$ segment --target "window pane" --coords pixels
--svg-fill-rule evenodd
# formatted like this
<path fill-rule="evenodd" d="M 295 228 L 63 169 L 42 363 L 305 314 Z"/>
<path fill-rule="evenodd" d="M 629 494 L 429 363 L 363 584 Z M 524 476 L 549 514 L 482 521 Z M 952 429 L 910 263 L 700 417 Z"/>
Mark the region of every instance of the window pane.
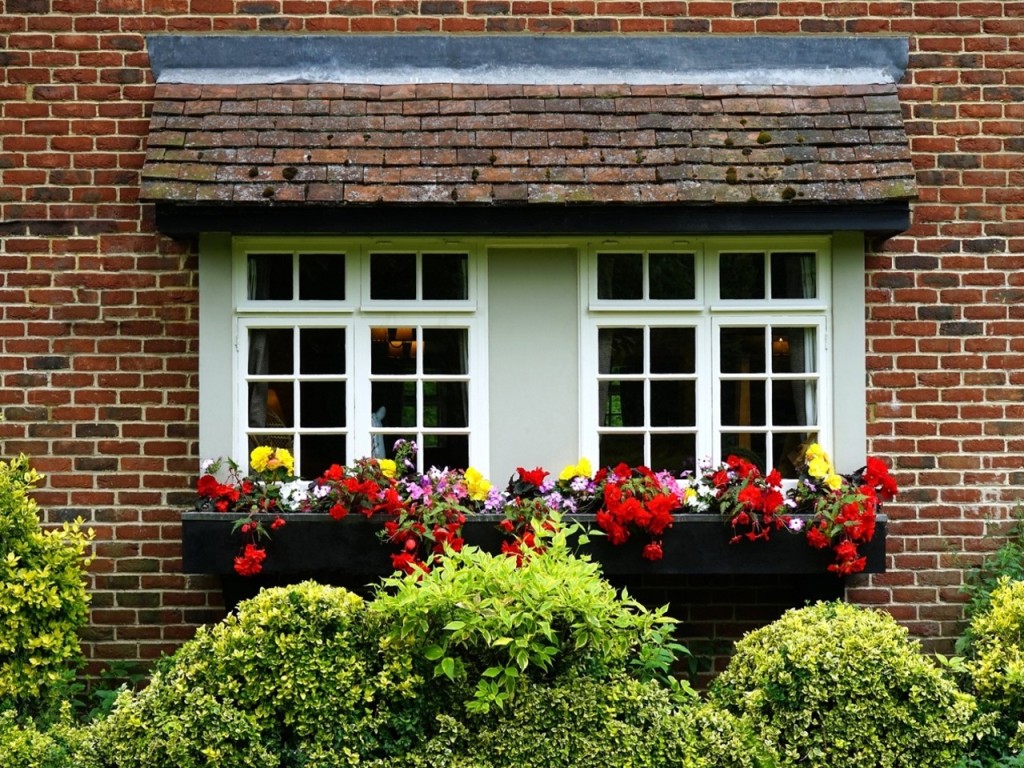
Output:
<path fill-rule="evenodd" d="M 795 328 L 773 327 L 771 331 L 772 368 L 773 372 L 784 373 L 807 373 L 816 372 L 816 328 Z"/>
<path fill-rule="evenodd" d="M 613 380 L 599 383 L 601 394 L 601 426 L 619 427 L 624 426 L 644 426 L 644 381 L 627 381 Z"/>
<path fill-rule="evenodd" d="M 465 375 L 468 370 L 468 330 L 464 328 L 424 328 L 423 333 L 423 370 L 425 374 L 444 375 Z"/>
<path fill-rule="evenodd" d="M 807 299 L 816 297 L 816 253 L 772 253 L 771 258 L 771 275 L 772 297 L 783 299 Z"/>
<path fill-rule="evenodd" d="M 416 255 L 412 253 L 375 253 L 370 255 L 370 294 L 372 300 L 415 300 L 417 279 L 416 270 Z"/>
<path fill-rule="evenodd" d="M 599 453 L 599 460 L 600 466 L 613 466 L 623 461 L 631 466 L 639 466 L 645 464 L 644 451 L 644 442 L 643 435 L 635 434 L 606 434 L 600 436 Z"/>
<path fill-rule="evenodd" d="M 293 328 L 276 328 L 274 329 L 249 329 L 249 352 L 248 371 L 250 375 L 292 375 L 294 371 L 294 360 L 292 340 L 293 336 Z"/>
<path fill-rule="evenodd" d="M 422 271 L 423 299 L 428 300 L 464 300 L 468 298 L 467 254 L 422 254 Z"/>
<path fill-rule="evenodd" d="M 763 253 L 722 253 L 719 257 L 719 282 L 721 299 L 765 299 L 765 261 Z"/>
<path fill-rule="evenodd" d="M 601 328 L 599 332 L 599 373 L 606 374 L 619 374 L 642 373 L 644 368 L 643 328 Z"/>
<path fill-rule="evenodd" d="M 651 455 L 650 468 L 656 471 L 666 470 L 676 473 L 688 471 L 692 472 L 696 470 L 696 436 L 692 434 L 654 434 L 651 438 Z"/>
<path fill-rule="evenodd" d="M 670 426 L 696 426 L 696 387 L 694 381 L 652 381 L 650 385 L 651 389 L 651 426 L 659 427 Z"/>
<path fill-rule="evenodd" d="M 249 300 L 292 300 L 293 294 L 292 254 L 248 254 L 248 278 L 247 295 Z"/>
<path fill-rule="evenodd" d="M 382 427 L 416 427 L 418 423 L 416 405 L 416 381 L 401 381 L 373 382 L 371 395 L 372 401 L 372 410 L 379 420 Z"/>
<path fill-rule="evenodd" d="M 649 258 L 649 295 L 651 299 L 664 300 L 686 300 L 695 298 L 695 268 L 694 255 L 687 253 L 650 253 Z"/>
<path fill-rule="evenodd" d="M 299 300 L 345 300 L 345 254 L 299 254 Z"/>
<path fill-rule="evenodd" d="M 650 329 L 650 353 L 651 359 L 650 372 L 655 373 L 695 373 L 695 328 L 662 328 L 656 327 Z"/>
<path fill-rule="evenodd" d="M 265 382 L 255 381 L 248 384 L 248 425 L 252 428 L 289 428 L 295 426 L 293 384 L 289 382 Z"/>
<path fill-rule="evenodd" d="M 425 434 L 421 445 L 424 467 L 455 467 L 464 468 L 470 465 L 468 449 L 468 435 L 447 435 Z"/>
<path fill-rule="evenodd" d="M 345 382 L 305 381 L 299 383 L 301 399 L 300 420 L 301 427 L 346 427 L 346 391 Z"/>
<path fill-rule="evenodd" d="M 808 426 L 817 424 L 816 382 L 801 380 L 773 381 L 772 424 L 779 426 Z"/>
<path fill-rule="evenodd" d="M 740 373 L 765 372 L 765 328 L 723 327 L 720 331 L 721 353 L 720 369 L 722 373 Z"/>
<path fill-rule="evenodd" d="M 468 426 L 467 411 L 467 382 L 428 382 L 423 383 L 424 397 L 424 417 L 423 426 L 428 427 L 459 428 Z"/>
<path fill-rule="evenodd" d="M 300 336 L 300 372 L 304 374 L 344 374 L 346 362 L 345 344 L 347 332 L 342 328 L 301 328 L 299 332 Z"/>
<path fill-rule="evenodd" d="M 743 426 L 754 425 L 761 426 L 766 424 L 766 382 L 762 380 L 722 380 L 720 384 L 721 398 L 721 424 L 732 426 Z"/>
<path fill-rule="evenodd" d="M 349 462 L 346 452 L 346 435 L 337 434 L 335 435 L 301 435 L 299 439 L 301 448 L 299 465 L 297 468 L 299 476 L 309 479 L 318 477 L 333 464 L 345 465 Z"/>
<path fill-rule="evenodd" d="M 721 437 L 721 454 L 723 459 L 731 455 L 743 458 L 755 464 L 762 472 L 766 472 L 766 459 L 767 453 L 765 433 L 723 433 Z"/>
<path fill-rule="evenodd" d="M 806 451 L 806 447 L 817 440 L 816 432 L 798 432 L 796 433 L 776 433 L 773 437 L 773 466 L 778 469 L 783 478 L 793 479 L 799 476 L 798 466 L 801 465 Z"/>
<path fill-rule="evenodd" d="M 643 256 L 639 253 L 602 253 L 597 255 L 598 265 L 598 298 L 613 300 L 635 300 L 643 298 Z"/>
<path fill-rule="evenodd" d="M 416 373 L 416 356 L 418 352 L 416 344 L 416 329 L 409 327 L 374 327 L 370 329 L 371 345 L 371 373 L 381 375 L 412 375 Z"/>

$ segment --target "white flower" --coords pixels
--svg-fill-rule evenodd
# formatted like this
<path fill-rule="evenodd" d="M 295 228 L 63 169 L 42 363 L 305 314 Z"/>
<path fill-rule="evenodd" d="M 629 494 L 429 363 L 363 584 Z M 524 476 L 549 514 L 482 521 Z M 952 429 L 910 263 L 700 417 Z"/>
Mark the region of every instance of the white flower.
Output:
<path fill-rule="evenodd" d="M 300 479 L 287 483 L 280 484 L 280 499 L 283 507 L 289 511 L 293 511 L 309 498 L 308 488 L 308 483 Z"/>
<path fill-rule="evenodd" d="M 791 531 L 795 532 L 799 532 L 803 529 L 804 525 L 804 520 L 800 518 L 791 518 L 788 523 L 788 527 Z"/>
<path fill-rule="evenodd" d="M 215 462 L 213 459 L 203 459 L 200 463 L 200 474 L 207 474 Z"/>

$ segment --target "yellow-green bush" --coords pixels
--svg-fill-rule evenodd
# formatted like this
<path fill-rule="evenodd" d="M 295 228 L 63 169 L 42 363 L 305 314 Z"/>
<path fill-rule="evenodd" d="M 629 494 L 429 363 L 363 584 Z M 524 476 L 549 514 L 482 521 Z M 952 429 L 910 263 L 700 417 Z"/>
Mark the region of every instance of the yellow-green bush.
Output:
<path fill-rule="evenodd" d="M 376 638 L 364 633 L 364 601 L 346 590 L 308 583 L 264 591 L 239 607 L 238 613 L 211 628 L 205 628 L 178 650 L 170 664 L 155 674 L 148 688 L 137 694 L 123 693 L 110 717 L 96 725 L 102 755 L 109 764 L 121 768 L 224 766 L 258 768 L 285 766 L 329 768 L 357 763 L 367 756 L 394 754 L 423 739 L 414 710 L 404 709 L 415 696 L 419 684 L 401 658 L 385 664 L 377 652 Z"/>
<path fill-rule="evenodd" d="M 997 731 L 992 740 L 992 746 L 1000 750 L 1009 748 L 1018 749 L 1024 746 L 1018 733 L 1024 729 L 1024 631 L 1024 582 L 1003 578 L 992 592 L 987 608 L 973 617 L 969 631 L 973 640 L 966 666 L 974 691 L 983 710 L 995 714 Z"/>
<path fill-rule="evenodd" d="M 60 717 L 44 731 L 37 730 L 34 725 L 19 723 L 16 715 L 12 709 L 0 714 L 0 768 L 102 768 L 94 753 L 92 733 L 89 728 L 76 726 L 70 716 L 70 708 L 65 708 Z"/>
<path fill-rule="evenodd" d="M 59 703 L 82 661 L 79 632 L 87 620 L 87 595 L 82 571 L 89 561 L 85 555 L 91 535 L 81 531 L 80 521 L 46 532 L 40 528 L 36 503 L 27 495 L 41 477 L 32 470 L 26 457 L 21 456 L 9 462 L 0 462 L 0 711 L 13 708 L 22 716 L 44 716 L 50 714 Z"/>
<path fill-rule="evenodd" d="M 964 752 L 973 731 L 974 699 L 958 690 L 888 614 L 839 603 L 819 603 L 809 607 L 788 611 L 780 620 L 749 634 L 737 643 L 733 659 L 712 686 L 711 700 L 749 719 L 765 743 L 777 746 L 782 766 L 837 768 L 950 768 Z"/>

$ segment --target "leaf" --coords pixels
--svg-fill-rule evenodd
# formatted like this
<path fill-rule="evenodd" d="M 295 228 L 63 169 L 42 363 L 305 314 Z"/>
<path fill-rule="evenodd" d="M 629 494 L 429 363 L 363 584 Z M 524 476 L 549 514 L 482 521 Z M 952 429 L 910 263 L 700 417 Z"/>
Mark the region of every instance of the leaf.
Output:
<path fill-rule="evenodd" d="M 440 646 L 435 644 L 428 647 L 424 650 L 424 657 L 428 660 L 435 661 L 441 658 L 444 653 L 444 649 Z"/>
<path fill-rule="evenodd" d="M 441 662 L 441 670 L 444 675 L 454 682 L 455 679 L 455 660 L 451 657 L 445 657 Z"/>
<path fill-rule="evenodd" d="M 448 623 L 443 629 L 447 631 L 455 632 L 464 629 L 467 624 L 463 621 L 459 620 L 455 620 Z"/>

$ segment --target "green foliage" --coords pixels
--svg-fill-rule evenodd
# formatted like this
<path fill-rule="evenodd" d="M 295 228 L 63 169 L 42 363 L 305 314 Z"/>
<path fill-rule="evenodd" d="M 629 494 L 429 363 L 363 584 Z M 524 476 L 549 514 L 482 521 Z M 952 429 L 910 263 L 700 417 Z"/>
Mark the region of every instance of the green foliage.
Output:
<path fill-rule="evenodd" d="M 362 756 L 383 756 L 406 750 L 423 739 L 415 716 L 402 709 L 420 684 L 400 657 L 383 664 L 376 647 L 376 638 L 365 635 L 363 600 L 345 590 L 309 583 L 265 591 L 240 606 L 237 614 L 210 629 L 202 629 L 177 652 L 166 669 L 156 672 L 149 687 L 137 694 L 122 693 L 110 717 L 95 726 L 103 759 L 119 768 L 224 766 L 255 768 L 286 766 L 327 768 L 358 763 Z"/>
<path fill-rule="evenodd" d="M 466 719 L 440 714 L 440 732 L 420 749 L 403 757 L 403 768 L 429 768 L 455 766 L 478 768 L 579 768 L 583 766 L 629 766 L 633 768 L 763 768 L 774 764 L 765 749 L 758 743 L 750 727 L 726 712 L 703 705 L 677 709 L 663 687 L 622 676 L 603 681 L 581 678 L 563 681 L 552 686 L 524 684 L 509 711 L 472 715 Z M 386 763 L 373 763 L 369 768 L 393 768 Z"/>
<path fill-rule="evenodd" d="M 969 628 L 973 639 L 965 666 L 971 686 L 983 711 L 991 713 L 994 719 L 995 729 L 979 752 L 986 754 L 1012 750 L 1016 753 L 1024 744 L 1024 625 L 1024 581 L 1016 581 L 1005 575 L 990 593 L 986 609 L 974 616 Z"/>
<path fill-rule="evenodd" d="M 481 713 L 506 707 L 524 682 L 547 683 L 571 676 L 587 676 L 600 679 L 628 668 L 644 679 L 667 676 L 676 649 L 666 628 L 674 622 L 661 610 L 650 611 L 601 580 L 597 564 L 570 554 L 564 530 L 545 541 L 543 553 L 525 552 L 521 567 L 513 557 L 489 555 L 473 548 L 446 555 L 442 566 L 427 573 L 388 578 L 369 609 L 381 625 L 383 650 L 394 657 L 413 658 L 425 677 L 446 680 L 447 704 L 434 697 L 439 707 L 466 703 L 467 711 Z"/>
<path fill-rule="evenodd" d="M 987 555 L 981 564 L 970 569 L 965 574 L 965 583 L 960 590 L 969 597 L 965 609 L 965 618 L 970 622 L 976 616 L 988 611 L 992 594 L 1003 580 L 1007 579 L 1015 581 L 1024 581 L 1024 507 L 1018 504 L 1014 512 L 1014 522 L 1004 534 L 1006 540 L 999 548 Z M 957 654 L 970 655 L 974 636 L 973 626 L 969 625 L 957 644 Z"/>
<path fill-rule="evenodd" d="M 40 528 L 36 503 L 27 495 L 41 477 L 30 468 L 27 457 L 20 456 L 8 463 L 0 461 L 0 711 L 13 708 L 22 716 L 47 716 L 53 713 L 72 681 L 82 659 L 78 633 L 87 621 L 87 596 L 83 575 L 88 559 L 85 554 L 93 533 L 81 531 L 81 520 L 46 532 Z"/>
<path fill-rule="evenodd" d="M 15 713 L 11 711 L 0 713 L 0 768 L 101 768 L 94 752 L 92 735 L 89 729 L 76 726 L 72 721 L 69 708 L 64 707 L 57 721 L 44 731 L 38 730 L 34 725 L 19 723 Z"/>
<path fill-rule="evenodd" d="M 839 603 L 822 603 L 787 612 L 780 620 L 749 634 L 738 643 L 728 668 L 713 682 L 711 700 L 749 718 L 765 743 L 777 745 L 782 766 L 815 766 L 821 768 L 948 768 L 962 756 L 973 733 L 974 699 L 956 687 L 888 614 Z"/>

